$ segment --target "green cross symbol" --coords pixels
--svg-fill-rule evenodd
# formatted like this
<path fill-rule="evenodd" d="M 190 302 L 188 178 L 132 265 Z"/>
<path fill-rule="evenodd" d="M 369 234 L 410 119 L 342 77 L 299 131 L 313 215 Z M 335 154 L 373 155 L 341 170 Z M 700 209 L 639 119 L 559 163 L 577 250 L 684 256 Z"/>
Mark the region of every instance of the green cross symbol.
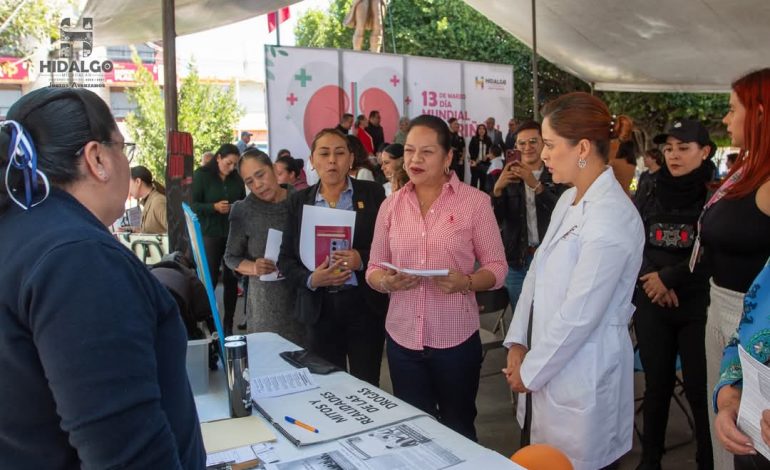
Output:
<path fill-rule="evenodd" d="M 303 69 L 300 69 L 300 73 L 294 76 L 295 79 L 301 82 L 301 87 L 305 88 L 308 81 L 312 81 L 312 76 L 306 74 L 305 68 L 301 68 Z"/>

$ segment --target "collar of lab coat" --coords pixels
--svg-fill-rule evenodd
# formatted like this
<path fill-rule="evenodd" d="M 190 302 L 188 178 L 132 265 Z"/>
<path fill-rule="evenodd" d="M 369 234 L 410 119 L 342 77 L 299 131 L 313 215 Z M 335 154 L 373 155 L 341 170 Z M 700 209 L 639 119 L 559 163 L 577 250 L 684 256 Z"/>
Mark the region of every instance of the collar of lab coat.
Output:
<path fill-rule="evenodd" d="M 543 241 L 542 246 L 545 252 L 555 243 L 562 239 L 568 232 L 576 230 L 579 232 L 580 227 L 562 227 L 562 222 L 575 197 L 576 192 L 576 188 L 571 188 L 564 193 L 551 218 L 550 225 L 558 229 L 549 232 L 549 236 Z M 610 192 L 613 186 L 618 184 L 610 167 L 606 167 L 604 171 L 590 186 L 583 197 L 577 204 L 577 210 L 584 215 L 586 206 L 594 201 L 601 200 L 606 197 L 608 192 Z"/>

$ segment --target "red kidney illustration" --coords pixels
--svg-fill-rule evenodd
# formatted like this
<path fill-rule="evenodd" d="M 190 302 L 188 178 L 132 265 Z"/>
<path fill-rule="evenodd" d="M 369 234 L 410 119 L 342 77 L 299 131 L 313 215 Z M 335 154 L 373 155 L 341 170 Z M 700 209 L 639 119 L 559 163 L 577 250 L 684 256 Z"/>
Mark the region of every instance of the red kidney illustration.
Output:
<path fill-rule="evenodd" d="M 362 92 L 359 99 L 359 108 L 361 113 L 368 116 L 369 112 L 376 109 L 380 112 L 381 120 L 380 124 L 383 128 L 385 142 L 392 142 L 398 128 L 399 112 L 395 102 L 386 92 L 379 88 L 369 88 Z"/>
<path fill-rule="evenodd" d="M 310 147 L 313 139 L 318 132 L 323 129 L 336 127 L 339 123 L 340 117 L 350 106 L 350 100 L 346 92 L 336 85 L 327 85 L 317 90 L 310 99 L 305 109 L 303 128 L 308 147 Z"/>

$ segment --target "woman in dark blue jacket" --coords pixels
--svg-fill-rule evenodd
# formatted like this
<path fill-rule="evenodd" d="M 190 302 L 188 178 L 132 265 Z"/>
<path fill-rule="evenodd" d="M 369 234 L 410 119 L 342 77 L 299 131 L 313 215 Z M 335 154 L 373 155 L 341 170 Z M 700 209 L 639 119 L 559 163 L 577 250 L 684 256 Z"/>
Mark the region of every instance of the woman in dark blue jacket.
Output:
<path fill-rule="evenodd" d="M 56 469 L 104 468 L 205 469 L 205 457 L 195 405 L 185 370 L 187 336 L 175 302 L 141 262 L 112 236 L 106 227 L 122 216 L 130 179 L 127 154 L 133 145 L 125 142 L 106 104 L 97 95 L 84 89 L 42 88 L 25 95 L 10 108 L 7 121 L 0 122 L 0 171 L 4 174 L 0 188 L 0 310 L 0 450 L 3 468 Z"/>

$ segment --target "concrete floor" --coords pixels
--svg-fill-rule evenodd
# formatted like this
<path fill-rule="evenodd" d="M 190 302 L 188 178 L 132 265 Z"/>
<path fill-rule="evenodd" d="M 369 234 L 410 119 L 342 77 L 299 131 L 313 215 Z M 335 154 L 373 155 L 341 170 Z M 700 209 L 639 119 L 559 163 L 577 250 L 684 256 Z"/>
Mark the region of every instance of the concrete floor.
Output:
<path fill-rule="evenodd" d="M 475 423 L 480 444 L 509 457 L 519 449 L 520 428 L 515 419 L 508 389 L 502 374 L 497 373 L 506 363 L 505 350 L 501 348 L 489 351 L 484 361 L 477 400 L 478 415 Z M 666 441 L 670 448 L 664 457 L 662 469 L 693 470 L 697 468 L 695 460 L 695 444 L 685 416 L 680 408 L 672 401 Z M 639 462 L 641 451 L 641 446 L 638 438 L 635 434 L 632 450 L 621 459 L 620 470 L 634 470 Z M 381 388 L 392 393 L 387 361 L 384 356 L 381 374 Z M 635 377 L 635 396 L 639 397 L 643 395 L 644 387 L 643 373 L 637 373 Z M 235 318 L 236 325 L 244 321 L 243 314 L 243 299 L 239 297 Z M 488 314 L 481 317 L 482 326 L 491 329 L 496 315 Z M 636 415 L 637 426 L 641 429 L 642 423 L 641 415 Z M 221 312 L 221 288 L 217 288 Z M 234 333 L 239 333 L 238 329 L 234 327 Z"/>

